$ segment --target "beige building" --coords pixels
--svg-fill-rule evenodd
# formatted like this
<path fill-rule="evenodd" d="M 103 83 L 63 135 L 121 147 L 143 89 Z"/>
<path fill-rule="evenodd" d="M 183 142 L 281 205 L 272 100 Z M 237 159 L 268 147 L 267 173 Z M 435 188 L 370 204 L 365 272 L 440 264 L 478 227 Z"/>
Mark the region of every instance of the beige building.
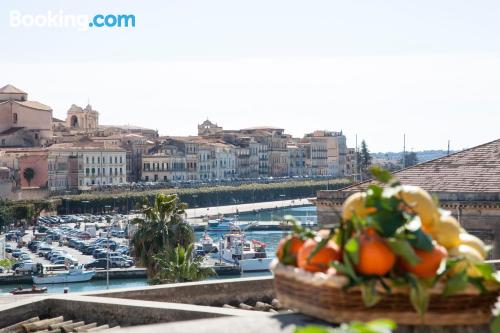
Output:
<path fill-rule="evenodd" d="M 294 176 L 304 176 L 308 175 L 308 171 L 306 162 L 307 150 L 309 149 L 309 145 L 304 143 L 296 142 L 290 142 L 287 146 L 289 157 L 289 176 L 293 177 Z"/>
<path fill-rule="evenodd" d="M 73 104 L 67 112 L 66 125 L 71 131 L 84 132 L 94 131 L 98 129 L 99 123 L 99 114 L 97 111 L 93 110 L 90 104 L 83 109 L 79 106 Z"/>
<path fill-rule="evenodd" d="M 51 191 L 58 191 L 68 189 L 74 189 L 76 183 L 78 190 L 88 190 L 94 185 L 114 185 L 123 184 L 127 182 L 126 178 L 127 174 L 126 167 L 126 150 L 117 146 L 108 146 L 103 143 L 95 142 L 85 139 L 78 142 L 72 143 L 56 144 L 49 147 L 49 187 Z"/>
<path fill-rule="evenodd" d="M 346 155 L 347 153 L 346 138 L 341 132 L 323 131 L 317 131 L 306 135 L 303 142 L 310 142 L 310 159 L 309 164 L 311 168 L 311 176 L 328 176 L 341 177 L 345 175 L 346 169 Z"/>
<path fill-rule="evenodd" d="M 35 101 L 29 101 L 27 93 L 11 85 L 6 85 L 0 89 L 0 147 L 13 147 L 17 146 L 26 147 L 32 147 L 46 144 L 52 138 L 52 109 L 48 106 Z"/>
<path fill-rule="evenodd" d="M 357 179 L 358 173 L 356 150 L 355 148 L 347 148 L 346 161 L 346 170 L 345 168 L 344 176 L 351 178 L 355 180 Z"/>
<path fill-rule="evenodd" d="M 171 149 L 166 149 L 159 153 L 148 155 L 142 157 L 143 168 L 142 173 L 142 180 L 148 182 L 158 182 L 179 181 L 183 181 L 187 180 L 186 159 L 185 155 L 177 150 L 176 148 L 169 148 Z"/>
<path fill-rule="evenodd" d="M 494 245 L 492 257 L 500 260 L 500 139 L 494 141 L 433 160 L 416 165 L 400 171 L 394 172 L 394 176 L 398 178 L 403 184 L 410 184 L 420 186 L 438 197 L 442 208 L 450 210 L 454 216 L 458 218 L 462 226 L 470 232 L 480 237 L 487 242 Z M 318 211 L 318 222 L 323 225 L 338 222 L 338 215 L 333 210 L 340 211 L 343 201 L 352 193 L 365 190 L 372 181 L 368 181 L 335 191 L 322 191 L 318 192 L 316 203 Z"/>

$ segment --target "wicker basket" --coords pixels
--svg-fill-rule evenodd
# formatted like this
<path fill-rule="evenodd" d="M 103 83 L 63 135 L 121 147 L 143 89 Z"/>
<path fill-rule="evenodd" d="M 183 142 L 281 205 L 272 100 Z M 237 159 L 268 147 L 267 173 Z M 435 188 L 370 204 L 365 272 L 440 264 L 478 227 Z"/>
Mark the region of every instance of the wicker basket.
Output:
<path fill-rule="evenodd" d="M 287 266 L 274 262 L 272 267 L 275 277 L 275 286 L 278 298 L 283 305 L 289 308 L 297 310 L 305 314 L 335 323 L 346 322 L 357 320 L 365 321 L 383 318 L 389 318 L 402 325 L 478 325 L 488 323 L 491 318 L 491 311 L 499 293 L 495 292 L 482 295 L 474 288 L 466 289 L 462 293 L 446 297 L 441 296 L 443 288 L 440 284 L 430 290 L 430 300 L 428 309 L 423 319 L 416 313 L 409 300 L 407 289 L 393 290 L 390 294 L 381 289 L 379 293 L 383 293 L 382 300 L 374 306 L 369 308 L 364 306 L 360 288 L 350 288 L 347 292 L 342 289 L 346 282 L 346 278 L 341 276 L 330 276 L 320 273 L 313 274 L 291 266 Z"/>

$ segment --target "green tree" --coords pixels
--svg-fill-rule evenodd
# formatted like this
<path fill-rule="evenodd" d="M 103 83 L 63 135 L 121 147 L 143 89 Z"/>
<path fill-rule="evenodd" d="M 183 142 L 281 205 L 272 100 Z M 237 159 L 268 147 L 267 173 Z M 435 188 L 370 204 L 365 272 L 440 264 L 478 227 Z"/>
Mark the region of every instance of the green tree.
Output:
<path fill-rule="evenodd" d="M 156 284 L 167 283 L 190 282 L 203 280 L 211 276 L 215 275 L 215 271 L 209 267 L 202 267 L 203 257 L 199 256 L 193 257 L 193 245 L 192 243 L 188 245 L 187 249 L 180 245 L 171 250 L 162 252 L 160 255 L 155 256 L 156 263 L 158 269 L 156 274 L 152 280 L 152 283 Z"/>
<path fill-rule="evenodd" d="M 361 148 L 359 152 L 358 153 L 358 161 L 360 170 L 363 175 L 364 179 L 368 177 L 369 173 L 368 169 L 369 169 L 372 163 L 372 157 L 369 151 L 367 144 L 365 140 L 362 140 L 361 144 Z"/>
<path fill-rule="evenodd" d="M 194 242 L 194 235 L 192 227 L 185 221 L 184 216 L 187 205 L 181 202 L 176 194 L 168 195 L 160 194 L 155 197 L 154 205 L 143 205 L 142 211 L 143 217 L 135 219 L 131 222 L 137 225 L 137 229 L 131 240 L 134 249 L 134 253 L 140 264 L 144 266 L 148 271 L 148 275 L 151 279 L 157 274 L 157 262 L 153 257 L 162 252 L 171 250 L 180 245 L 185 247 Z"/>
<path fill-rule="evenodd" d="M 23 176 L 26 180 L 28 182 L 28 186 L 31 187 L 31 182 L 35 175 L 35 172 L 33 168 L 27 167 L 29 168 L 25 168 L 23 172 Z"/>
<path fill-rule="evenodd" d="M 404 159 L 404 167 L 409 167 L 418 164 L 418 158 L 416 153 L 415 152 L 411 152 L 409 153 L 405 153 Z"/>

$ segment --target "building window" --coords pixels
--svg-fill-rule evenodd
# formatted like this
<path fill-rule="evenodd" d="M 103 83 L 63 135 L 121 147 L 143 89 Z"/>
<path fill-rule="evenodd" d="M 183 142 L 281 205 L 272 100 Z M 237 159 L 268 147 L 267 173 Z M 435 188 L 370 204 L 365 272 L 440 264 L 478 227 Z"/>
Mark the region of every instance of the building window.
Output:
<path fill-rule="evenodd" d="M 1 144 L 4 145 L 5 145 L 6 141 L 5 139 L 2 139 Z"/>
<path fill-rule="evenodd" d="M 112 175 L 113 171 L 112 173 L 112 168 L 109 168 L 109 175 Z"/>
<path fill-rule="evenodd" d="M 115 157 L 115 164 L 119 163 L 117 162 L 118 160 L 116 156 Z"/>
<path fill-rule="evenodd" d="M 91 171 L 92 175 L 96 174 L 95 173 L 95 168 L 92 168 Z"/>
<path fill-rule="evenodd" d="M 89 175 L 90 170 L 88 169 L 90 168 L 86 168 L 86 175 Z"/>
<path fill-rule="evenodd" d="M 119 174 L 118 173 L 118 169 L 116 167 L 115 169 L 115 175 Z"/>
<path fill-rule="evenodd" d="M 86 160 L 87 165 L 89 162 L 89 157 L 87 155 Z"/>
<path fill-rule="evenodd" d="M 92 156 L 92 164 L 96 163 L 95 162 L 94 156 Z"/>
<path fill-rule="evenodd" d="M 13 113 L 13 124 L 17 124 L 18 122 L 18 117 L 17 113 Z"/>
<path fill-rule="evenodd" d="M 100 164 L 100 157 L 97 157 L 97 163 Z"/>
<path fill-rule="evenodd" d="M 122 163 L 123 159 L 122 161 L 122 156 L 120 156 L 120 163 Z"/>
<path fill-rule="evenodd" d="M 120 169 L 120 175 L 124 174 L 123 173 L 123 171 L 121 167 Z"/>
<path fill-rule="evenodd" d="M 112 158 L 110 155 L 109 159 L 109 163 L 112 164 Z"/>

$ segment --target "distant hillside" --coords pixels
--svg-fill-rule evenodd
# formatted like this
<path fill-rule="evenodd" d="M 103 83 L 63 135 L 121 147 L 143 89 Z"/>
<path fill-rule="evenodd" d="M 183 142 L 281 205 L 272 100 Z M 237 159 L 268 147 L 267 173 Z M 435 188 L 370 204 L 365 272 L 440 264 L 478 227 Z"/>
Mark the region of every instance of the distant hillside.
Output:
<path fill-rule="evenodd" d="M 417 156 L 419 163 L 427 161 L 441 157 L 447 155 L 447 151 L 443 150 L 426 150 L 424 151 L 416 151 Z M 378 153 L 372 153 L 372 157 L 376 159 L 397 161 L 402 160 L 403 152 L 380 152 Z M 450 154 L 456 152 L 454 151 L 450 151 Z"/>

